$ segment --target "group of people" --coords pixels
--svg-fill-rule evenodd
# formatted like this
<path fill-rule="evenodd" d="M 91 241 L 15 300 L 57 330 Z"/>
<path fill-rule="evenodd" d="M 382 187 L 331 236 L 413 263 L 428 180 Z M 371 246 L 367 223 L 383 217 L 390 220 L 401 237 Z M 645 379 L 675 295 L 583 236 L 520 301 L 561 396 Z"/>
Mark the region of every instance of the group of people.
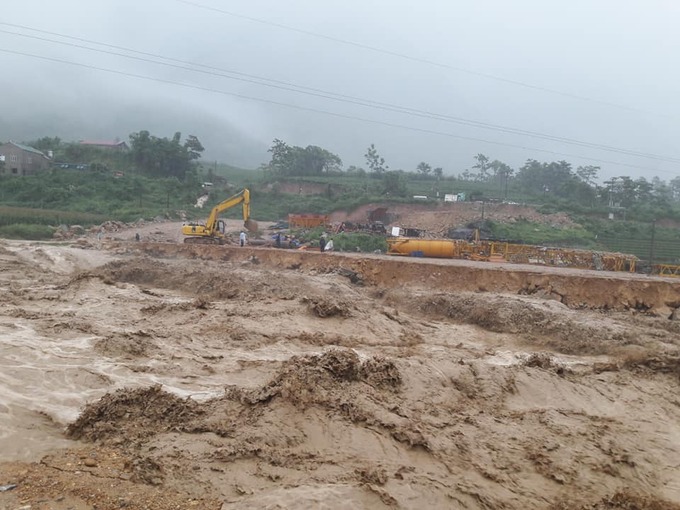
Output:
<path fill-rule="evenodd" d="M 333 240 L 327 238 L 327 234 L 324 232 L 320 237 L 319 243 L 320 249 L 321 252 L 328 251 L 332 251 L 333 249 Z"/>
<path fill-rule="evenodd" d="M 274 236 L 275 246 L 278 248 L 282 248 L 287 242 L 287 247 L 292 248 L 299 248 L 301 245 L 300 241 L 293 235 L 283 235 L 278 231 Z"/>
<path fill-rule="evenodd" d="M 293 248 L 297 248 L 301 246 L 300 241 L 293 236 L 287 236 L 289 235 L 282 236 L 279 231 L 274 237 L 275 246 L 282 249 L 284 241 L 288 243 L 288 247 Z M 324 231 L 319 240 L 320 252 L 333 251 L 333 240 L 328 238 L 327 234 Z M 242 230 L 239 236 L 239 245 L 242 247 L 246 245 L 248 240 L 246 232 Z"/>

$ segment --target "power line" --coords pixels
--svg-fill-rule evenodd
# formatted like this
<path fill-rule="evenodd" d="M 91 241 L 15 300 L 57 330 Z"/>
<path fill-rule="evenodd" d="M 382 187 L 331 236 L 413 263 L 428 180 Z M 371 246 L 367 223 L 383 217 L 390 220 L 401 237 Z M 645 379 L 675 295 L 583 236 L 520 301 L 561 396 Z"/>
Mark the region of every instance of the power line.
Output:
<path fill-rule="evenodd" d="M 453 134 L 445 132 L 365 118 L 296 105 L 273 100 L 240 94 L 207 87 L 188 84 L 175 81 L 106 68 L 50 57 L 0 48 L 0 52 L 33 58 L 95 70 L 140 79 L 173 85 L 253 101 L 309 112 L 395 128 L 430 134 L 434 134 L 447 137 L 533 151 L 603 163 L 661 173 L 677 173 L 636 165 L 566 153 L 490 140 Z"/>
<path fill-rule="evenodd" d="M 664 117 L 671 117 L 661 113 L 648 111 L 634 107 L 563 91 L 491 74 L 472 70 L 465 68 L 414 56 L 332 36 L 302 29 L 264 19 L 248 16 L 187 0 L 176 0 L 177 2 L 198 8 L 215 12 L 256 23 L 294 32 L 317 38 L 323 39 L 350 46 L 423 64 L 453 70 L 470 75 L 547 93 L 621 109 Z"/>
<path fill-rule="evenodd" d="M 463 118 L 456 116 L 446 115 L 418 109 L 336 93 L 286 82 L 192 62 L 124 47 L 118 46 L 14 24 L 0 22 L 3 25 L 52 35 L 151 57 L 168 61 L 164 62 L 86 46 L 37 36 L 13 32 L 0 29 L 1 33 L 69 46 L 174 68 L 237 80 L 277 89 L 289 91 L 385 111 L 391 111 L 413 116 L 469 126 L 475 128 L 501 132 L 573 145 L 631 156 L 676 163 L 680 163 L 680 158 L 660 155 L 569 138 Z M 176 62 L 183 65 L 172 64 L 168 62 Z"/>

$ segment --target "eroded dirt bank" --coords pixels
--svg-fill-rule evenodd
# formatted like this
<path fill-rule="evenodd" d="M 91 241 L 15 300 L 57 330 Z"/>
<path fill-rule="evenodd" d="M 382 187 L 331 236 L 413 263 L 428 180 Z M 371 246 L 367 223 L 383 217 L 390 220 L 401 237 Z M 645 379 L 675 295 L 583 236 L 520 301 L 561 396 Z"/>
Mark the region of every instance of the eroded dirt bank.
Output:
<path fill-rule="evenodd" d="M 107 508 L 469 508 L 680 508 L 680 324 L 657 311 L 676 305 L 674 282 L 626 275 L 543 272 L 534 267 L 514 276 L 508 268 L 423 261 L 250 249 L 118 243 L 103 251 L 29 243 L 0 244 L 0 418 L 0 485 L 17 484 L 15 489 L 0 493 L 0 508 L 64 509 Z M 544 281 L 560 291 L 530 290 L 521 278 Z"/>
<path fill-rule="evenodd" d="M 362 254 L 322 254 L 315 251 L 275 250 L 264 248 L 242 248 L 230 246 L 202 246 L 162 243 L 143 243 L 139 245 L 124 243 L 112 247 L 120 253 L 145 253 L 155 257 L 166 258 L 179 257 L 196 260 L 243 262 L 252 260 L 270 269 L 295 269 L 320 273 L 335 273 L 342 269 L 353 272 L 365 283 L 384 288 L 393 288 L 417 286 L 433 290 L 481 292 L 532 295 L 558 300 L 569 307 L 608 310 L 641 310 L 667 316 L 680 306 L 680 281 L 637 274 L 590 271 L 514 264 L 497 264 L 459 260 L 424 259 Z"/>

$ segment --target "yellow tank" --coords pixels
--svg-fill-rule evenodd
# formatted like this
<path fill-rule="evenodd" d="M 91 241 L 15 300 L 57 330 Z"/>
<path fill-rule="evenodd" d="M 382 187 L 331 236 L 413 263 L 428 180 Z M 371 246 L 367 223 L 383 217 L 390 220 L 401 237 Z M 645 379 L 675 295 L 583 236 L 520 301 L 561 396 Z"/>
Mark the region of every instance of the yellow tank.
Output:
<path fill-rule="evenodd" d="M 431 240 L 400 238 L 388 239 L 388 253 L 398 255 L 418 256 L 438 258 L 453 258 L 456 254 L 455 242 L 446 240 Z"/>

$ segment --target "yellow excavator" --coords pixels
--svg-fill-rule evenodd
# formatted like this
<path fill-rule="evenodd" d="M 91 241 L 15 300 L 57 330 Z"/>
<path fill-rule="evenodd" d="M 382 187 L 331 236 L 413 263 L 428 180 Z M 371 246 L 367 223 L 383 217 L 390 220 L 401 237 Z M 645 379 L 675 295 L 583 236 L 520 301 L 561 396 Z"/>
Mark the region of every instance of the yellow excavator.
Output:
<path fill-rule="evenodd" d="M 256 232 L 259 226 L 255 220 L 250 219 L 250 193 L 248 189 L 244 189 L 220 203 L 213 208 L 205 224 L 190 223 L 182 227 L 182 234 L 185 236 L 184 243 L 200 244 L 224 244 L 226 239 L 225 232 L 225 222 L 219 218 L 219 214 L 223 211 L 242 203 L 244 227 L 250 231 Z"/>

